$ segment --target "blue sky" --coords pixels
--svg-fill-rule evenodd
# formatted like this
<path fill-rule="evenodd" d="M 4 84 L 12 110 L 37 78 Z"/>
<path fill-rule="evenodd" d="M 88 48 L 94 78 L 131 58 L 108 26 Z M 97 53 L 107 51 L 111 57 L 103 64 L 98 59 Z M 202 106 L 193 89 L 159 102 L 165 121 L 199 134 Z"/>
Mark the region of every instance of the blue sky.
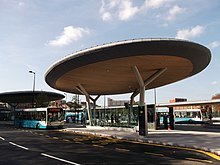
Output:
<path fill-rule="evenodd" d="M 219 74 L 220 68 L 220 36 L 219 32 L 220 24 L 220 1 L 218 0 L 148 0 L 43 0 L 0 0 L 0 51 L 1 55 L 0 66 L 1 73 L 0 92 L 27 90 L 32 90 L 33 78 L 33 74 L 28 73 L 29 70 L 36 72 L 36 89 L 64 93 L 49 87 L 45 82 L 44 78 L 46 70 L 54 63 L 64 57 L 79 50 L 100 44 L 123 40 L 137 38 L 179 38 L 188 40 L 199 43 L 209 48 L 212 53 L 212 60 L 208 67 L 200 73 L 192 77 L 157 89 L 157 102 L 166 102 L 175 97 L 183 97 L 189 100 L 209 100 L 214 95 L 220 92 L 220 78 Z M 146 91 L 146 103 L 154 102 L 153 90 Z M 129 99 L 130 94 L 122 94 L 124 95 L 106 96 L 115 99 Z M 103 96 L 97 103 L 103 104 Z M 68 101 L 72 95 L 67 93 Z M 81 100 L 85 100 L 83 96 Z M 136 100 L 139 100 L 137 95 Z"/>

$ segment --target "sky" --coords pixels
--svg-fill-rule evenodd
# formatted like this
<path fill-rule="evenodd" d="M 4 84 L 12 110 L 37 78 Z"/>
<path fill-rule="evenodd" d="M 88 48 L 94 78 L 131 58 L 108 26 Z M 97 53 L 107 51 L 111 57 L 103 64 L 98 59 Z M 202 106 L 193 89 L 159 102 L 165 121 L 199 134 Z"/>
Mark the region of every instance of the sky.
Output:
<path fill-rule="evenodd" d="M 36 86 L 35 90 L 39 90 L 57 92 L 67 96 L 67 101 L 71 99 L 72 94 L 56 90 L 47 85 L 45 81 L 45 73 L 53 64 L 68 55 L 77 51 L 105 43 L 113 42 L 130 39 L 143 38 L 174 38 L 183 39 L 198 43 L 203 45 L 210 49 L 212 56 L 211 62 L 207 68 L 198 74 L 181 81 L 151 90 L 145 92 L 145 103 L 154 103 L 155 93 L 156 93 L 156 103 L 167 103 L 170 99 L 178 97 L 186 98 L 190 101 L 201 100 L 210 100 L 213 95 L 220 93 L 220 35 L 219 31 L 220 25 L 220 0 L 154 0 L 108 0 L 0 0 L 0 72 L 1 70 L 0 92 L 6 92 L 28 90 L 33 90 L 33 80 L 34 74 L 29 73 L 30 70 L 36 73 Z M 131 93 L 119 95 L 103 96 L 96 102 L 100 105 L 104 105 L 104 98 L 111 98 L 117 100 L 130 100 Z M 85 100 L 84 96 L 80 96 L 81 101 Z M 138 95 L 135 100 L 139 99 Z"/>

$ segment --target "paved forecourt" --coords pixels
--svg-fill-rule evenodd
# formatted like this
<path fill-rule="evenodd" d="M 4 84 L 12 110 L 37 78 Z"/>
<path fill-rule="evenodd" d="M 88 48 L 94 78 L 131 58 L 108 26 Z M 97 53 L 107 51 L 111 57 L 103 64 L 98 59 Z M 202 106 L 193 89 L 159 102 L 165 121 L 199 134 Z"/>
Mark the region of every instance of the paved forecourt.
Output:
<path fill-rule="evenodd" d="M 149 130 L 149 133 L 147 137 L 141 136 L 139 136 L 137 132 L 136 133 L 134 129 L 130 128 L 103 127 L 93 126 L 87 126 L 86 128 L 80 127 L 82 128 L 78 127 L 67 128 L 63 131 L 73 132 L 87 134 L 91 134 L 99 136 L 108 136 L 120 139 L 127 140 L 132 140 L 141 142 L 145 142 L 155 144 L 170 146 L 183 147 L 187 150 L 193 150 L 198 152 L 203 153 L 216 159 L 220 161 L 220 133 L 219 129 L 220 125 L 214 129 L 210 127 L 211 128 L 206 128 L 200 129 L 201 126 L 187 126 L 190 127 L 194 127 L 193 131 L 184 130 L 185 129 L 171 130 Z"/>

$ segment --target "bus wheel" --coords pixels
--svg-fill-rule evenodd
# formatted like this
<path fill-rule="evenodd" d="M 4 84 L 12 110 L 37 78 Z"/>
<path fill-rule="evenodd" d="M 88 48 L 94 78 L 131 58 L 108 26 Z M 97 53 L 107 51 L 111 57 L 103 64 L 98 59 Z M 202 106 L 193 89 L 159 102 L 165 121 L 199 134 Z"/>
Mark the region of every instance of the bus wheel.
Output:
<path fill-rule="evenodd" d="M 40 129 L 40 125 L 39 122 L 36 126 L 36 129 Z"/>

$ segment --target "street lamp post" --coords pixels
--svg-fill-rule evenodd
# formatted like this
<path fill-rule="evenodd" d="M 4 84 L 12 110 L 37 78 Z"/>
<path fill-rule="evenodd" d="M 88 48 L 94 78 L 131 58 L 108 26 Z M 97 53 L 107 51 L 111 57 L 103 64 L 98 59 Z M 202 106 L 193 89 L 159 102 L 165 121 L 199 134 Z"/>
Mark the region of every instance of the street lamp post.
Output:
<path fill-rule="evenodd" d="M 29 73 L 30 73 L 34 75 L 33 86 L 33 96 L 32 105 L 32 109 L 34 107 L 35 93 L 35 72 L 30 70 Z"/>

